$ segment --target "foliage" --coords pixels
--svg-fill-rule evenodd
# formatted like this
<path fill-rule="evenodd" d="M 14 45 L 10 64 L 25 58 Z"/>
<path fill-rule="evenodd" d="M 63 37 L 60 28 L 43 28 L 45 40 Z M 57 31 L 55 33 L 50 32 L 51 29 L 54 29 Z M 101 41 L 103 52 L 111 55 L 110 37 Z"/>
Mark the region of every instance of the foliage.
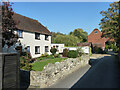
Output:
<path fill-rule="evenodd" d="M 20 57 L 20 68 L 24 70 L 32 70 L 32 65 L 30 63 L 29 59 L 28 59 L 24 57 Z"/>
<path fill-rule="evenodd" d="M 79 29 L 76 29 L 72 32 L 69 33 L 69 35 L 66 35 L 59 32 L 55 33 L 56 32 L 52 32 L 52 43 L 64 43 L 66 47 L 67 46 L 76 46 L 76 44 L 82 42 L 86 42 L 87 41 L 88 33 L 87 32 L 82 30 L 83 29 L 77 28 Z"/>
<path fill-rule="evenodd" d="M 102 34 L 102 36 L 113 38 L 114 38 L 114 39 L 117 44 L 117 46 L 119 46 L 120 48 L 120 38 L 119 23 L 119 3 L 117 2 L 112 3 L 110 4 L 110 8 L 107 9 L 107 11 L 102 11 L 99 13 L 103 14 L 101 15 L 105 17 L 103 19 L 102 17 L 100 24 L 99 24 L 101 29 L 102 29 L 103 36 Z"/>
<path fill-rule="evenodd" d="M 89 47 L 89 54 L 91 57 L 92 53 L 92 49 L 93 48 Z"/>
<path fill-rule="evenodd" d="M 38 71 L 42 71 L 45 65 L 48 65 L 48 63 L 53 63 L 54 64 L 56 62 L 60 62 L 65 60 L 67 58 L 53 58 L 55 59 L 51 59 L 39 62 L 39 61 L 32 64 L 32 70 Z"/>
<path fill-rule="evenodd" d="M 59 58 L 61 56 L 58 54 L 54 54 L 55 59 L 56 58 Z"/>
<path fill-rule="evenodd" d="M 63 57 L 67 57 L 68 55 L 68 49 L 64 49 L 63 52 Z"/>
<path fill-rule="evenodd" d="M 66 47 L 67 46 L 76 46 L 76 43 L 79 43 L 80 41 L 78 38 L 72 35 L 58 35 L 54 38 L 54 42 L 51 43 L 64 43 Z"/>
<path fill-rule="evenodd" d="M 119 48 L 116 46 L 114 46 L 113 49 L 113 51 L 118 52 Z"/>
<path fill-rule="evenodd" d="M 84 52 L 80 46 L 77 50 L 78 54 L 79 57 L 83 55 L 84 53 Z"/>
<path fill-rule="evenodd" d="M 102 54 L 103 50 L 99 47 L 95 47 L 97 46 L 93 47 L 93 53 L 97 53 L 98 55 L 98 53 Z"/>
<path fill-rule="evenodd" d="M 68 52 L 68 57 L 71 58 L 76 58 L 78 56 L 78 52 L 73 50 L 72 50 Z"/>
<path fill-rule="evenodd" d="M 52 55 L 56 54 L 57 50 L 57 49 L 52 47 L 50 50 L 50 51 L 52 54 Z"/>
<path fill-rule="evenodd" d="M 72 32 L 68 33 L 71 35 L 73 35 L 77 37 L 83 42 L 87 42 L 88 38 L 88 34 L 85 30 L 84 32 L 83 29 L 79 28 L 77 29 L 76 29 Z"/>
<path fill-rule="evenodd" d="M 2 6 L 2 46 L 3 48 L 6 43 L 9 47 L 11 46 L 17 42 L 17 35 L 14 34 L 14 30 L 17 30 L 16 25 L 16 23 L 13 19 L 14 12 L 13 11 L 12 7 L 12 3 L 8 2 L 2 2 L 2 4 L 1 3 L 0 8 Z"/>

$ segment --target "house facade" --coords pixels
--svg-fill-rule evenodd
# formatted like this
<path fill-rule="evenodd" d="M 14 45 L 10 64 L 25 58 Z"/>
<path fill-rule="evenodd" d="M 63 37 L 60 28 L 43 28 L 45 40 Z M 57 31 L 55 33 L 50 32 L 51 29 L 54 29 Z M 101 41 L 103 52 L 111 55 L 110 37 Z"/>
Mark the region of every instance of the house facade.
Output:
<path fill-rule="evenodd" d="M 88 42 L 91 43 L 92 43 L 93 47 L 96 47 L 94 46 L 99 47 L 103 50 L 105 49 L 105 43 L 108 41 L 114 41 L 114 39 L 111 39 L 107 37 L 101 37 L 102 35 L 102 31 L 101 33 L 98 29 L 94 29 L 89 35 L 88 38 Z"/>
<path fill-rule="evenodd" d="M 19 39 L 18 37 L 18 43 L 19 41 L 21 45 L 23 50 L 25 50 L 30 53 L 31 57 L 32 55 L 32 58 L 34 58 L 42 56 L 40 55 L 46 53 L 50 54 L 51 44 L 51 32 L 49 30 L 36 20 L 34 20 L 30 18 L 20 15 L 15 13 L 13 17 L 13 19 L 17 22 L 17 26 L 16 26 L 18 30 L 14 32 L 18 35 Z"/>

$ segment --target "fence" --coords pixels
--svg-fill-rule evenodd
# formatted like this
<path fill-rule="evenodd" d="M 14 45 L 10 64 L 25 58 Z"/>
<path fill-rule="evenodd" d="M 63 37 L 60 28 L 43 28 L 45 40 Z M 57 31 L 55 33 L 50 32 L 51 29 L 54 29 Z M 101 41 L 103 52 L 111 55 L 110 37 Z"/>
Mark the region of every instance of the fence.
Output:
<path fill-rule="evenodd" d="M 2 88 L 2 89 L 7 88 L 19 88 L 20 87 L 19 72 L 20 71 L 19 64 L 19 55 L 16 53 L 11 53 L 13 54 L 9 53 L 11 54 L 0 54 L 0 72 L 1 76 L 0 74 L 1 78 L 0 76 L 0 82 L 3 82 L 1 83 L 0 84 Z"/>

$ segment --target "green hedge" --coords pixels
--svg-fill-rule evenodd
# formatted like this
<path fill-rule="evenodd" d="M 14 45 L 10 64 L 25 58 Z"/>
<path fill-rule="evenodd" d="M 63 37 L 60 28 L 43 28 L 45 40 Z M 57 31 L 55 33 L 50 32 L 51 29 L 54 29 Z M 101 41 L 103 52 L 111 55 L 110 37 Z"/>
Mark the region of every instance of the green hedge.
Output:
<path fill-rule="evenodd" d="M 68 57 L 71 58 L 76 58 L 78 56 L 78 52 L 73 50 L 72 50 L 68 52 Z"/>

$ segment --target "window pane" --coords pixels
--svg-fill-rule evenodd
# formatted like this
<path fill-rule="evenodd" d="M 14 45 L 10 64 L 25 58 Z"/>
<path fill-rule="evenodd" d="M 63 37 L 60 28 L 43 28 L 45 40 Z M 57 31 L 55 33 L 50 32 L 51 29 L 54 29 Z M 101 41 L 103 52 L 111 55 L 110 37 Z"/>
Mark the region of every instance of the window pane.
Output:
<path fill-rule="evenodd" d="M 45 46 L 45 52 L 49 52 L 49 47 L 47 46 Z"/>
<path fill-rule="evenodd" d="M 40 52 L 40 46 L 35 46 L 35 54 L 39 54 Z"/>

